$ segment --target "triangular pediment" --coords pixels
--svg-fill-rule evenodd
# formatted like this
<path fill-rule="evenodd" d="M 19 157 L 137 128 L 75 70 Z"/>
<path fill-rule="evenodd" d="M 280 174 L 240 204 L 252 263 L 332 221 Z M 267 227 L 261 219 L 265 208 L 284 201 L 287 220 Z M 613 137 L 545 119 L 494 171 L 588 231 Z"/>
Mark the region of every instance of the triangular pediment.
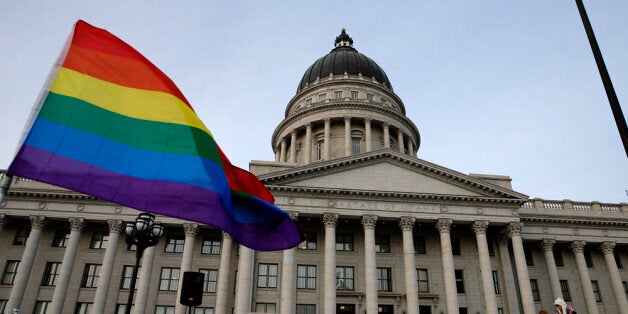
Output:
<path fill-rule="evenodd" d="M 263 183 L 272 186 L 297 187 L 312 189 L 320 188 L 327 190 L 344 190 L 391 193 L 396 194 L 440 195 L 465 197 L 521 199 L 528 197 L 514 191 L 479 179 L 414 157 L 408 156 L 389 150 L 385 150 L 297 167 L 290 169 L 260 176 Z"/>

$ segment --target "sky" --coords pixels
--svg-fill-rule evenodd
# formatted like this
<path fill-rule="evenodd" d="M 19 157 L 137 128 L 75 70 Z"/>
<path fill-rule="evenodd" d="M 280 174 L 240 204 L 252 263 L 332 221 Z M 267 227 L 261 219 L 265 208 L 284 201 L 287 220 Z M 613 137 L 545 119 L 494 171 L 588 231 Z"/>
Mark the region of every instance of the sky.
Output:
<path fill-rule="evenodd" d="M 575 2 L 538 0 L 518 1 L 491 0 L 411 1 L 26 1 L 0 0 L 0 169 L 6 169 L 11 162 L 28 116 L 58 55 L 78 18 L 111 32 L 140 51 L 176 83 L 232 162 L 246 169 L 250 160 L 275 160 L 271 145 L 271 134 L 284 117 L 286 106 L 294 94 L 304 72 L 312 63 L 329 52 L 343 27 L 354 40 L 354 48 L 380 64 L 406 108 L 406 114 L 417 126 L 422 138 L 417 157 L 462 173 L 510 175 L 514 191 L 549 200 L 599 201 L 605 203 L 628 202 L 628 162 Z M 628 0 L 584 1 L 624 114 L 628 109 Z"/>

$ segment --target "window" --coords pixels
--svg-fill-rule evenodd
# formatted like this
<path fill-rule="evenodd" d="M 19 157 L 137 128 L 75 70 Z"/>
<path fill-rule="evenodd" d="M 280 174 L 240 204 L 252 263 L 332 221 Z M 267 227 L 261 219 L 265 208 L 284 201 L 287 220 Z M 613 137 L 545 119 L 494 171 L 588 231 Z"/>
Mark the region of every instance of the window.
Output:
<path fill-rule="evenodd" d="M 492 270 L 492 275 L 494 287 L 495 294 L 500 294 L 500 290 L 499 281 L 498 272 L 494 270 L 493 272 Z"/>
<path fill-rule="evenodd" d="M 215 293 L 216 291 L 218 270 L 214 269 L 199 269 L 199 273 L 200 272 L 204 274 L 204 278 L 203 291 L 205 293 Z"/>
<path fill-rule="evenodd" d="M 591 281 L 592 287 L 596 302 L 602 302 L 602 298 L 599 286 L 598 281 Z"/>
<path fill-rule="evenodd" d="M 169 235 L 166 240 L 165 245 L 165 249 L 164 251 L 168 253 L 179 253 L 183 252 L 184 242 L 184 237 L 181 235 Z"/>
<path fill-rule="evenodd" d="M 204 254 L 216 255 L 220 255 L 221 249 L 221 240 L 220 236 L 215 235 L 213 236 L 207 236 L 203 238 L 202 247 L 201 253 Z"/>
<path fill-rule="evenodd" d="M 1 283 L 4 285 L 12 285 L 14 281 L 20 261 L 10 260 L 8 260 L 5 265 Z"/>
<path fill-rule="evenodd" d="M 47 309 L 51 302 L 49 301 L 36 301 L 35 306 L 33 312 L 35 314 L 45 314 L 47 311 Z"/>
<path fill-rule="evenodd" d="M 316 290 L 316 266 L 310 265 L 297 265 L 297 288 L 301 289 Z"/>
<path fill-rule="evenodd" d="M 309 98 L 307 99 L 306 100 L 306 106 L 310 106 L 312 101 L 312 100 L 313 99 Z"/>
<path fill-rule="evenodd" d="M 316 250 L 317 248 L 317 236 L 316 232 L 304 232 L 304 241 L 299 244 L 298 248 L 304 250 Z"/>
<path fill-rule="evenodd" d="M 59 262 L 47 262 L 45 268 L 43 277 L 42 282 L 42 286 L 55 286 L 57 277 L 58 277 L 61 265 L 61 263 Z"/>
<path fill-rule="evenodd" d="M 86 264 L 85 269 L 83 275 L 81 287 L 90 288 L 96 288 L 98 284 L 99 275 L 101 267 L 101 265 L 99 264 Z"/>
<path fill-rule="evenodd" d="M 415 254 L 426 254 L 426 241 L 424 237 L 415 237 L 413 243 L 414 241 L 414 248 Z"/>
<path fill-rule="evenodd" d="M 455 275 L 456 283 L 457 293 L 465 293 L 464 279 L 463 274 L 463 270 L 455 270 Z"/>
<path fill-rule="evenodd" d="M 296 314 L 316 314 L 316 305 L 314 304 L 297 304 L 296 307 Z"/>
<path fill-rule="evenodd" d="M 561 292 L 562 290 L 563 297 L 566 302 L 572 302 L 570 292 L 568 281 L 568 280 L 560 280 Z"/>
<path fill-rule="evenodd" d="M 459 307 L 459 314 L 468 314 L 468 308 L 466 307 Z"/>
<path fill-rule="evenodd" d="M 534 266 L 534 260 L 533 256 L 532 251 L 528 246 L 524 247 L 524 253 L 527 267 L 528 266 Z"/>
<path fill-rule="evenodd" d="M 155 309 L 155 314 L 174 314 L 175 312 L 175 307 L 173 306 L 169 306 L 157 305 Z"/>
<path fill-rule="evenodd" d="M 504 314 L 503 308 L 498 308 L 498 309 L 497 313 L 500 314 Z"/>
<path fill-rule="evenodd" d="M 356 91 L 351 91 L 350 94 L 350 98 L 353 100 L 358 99 L 358 92 Z"/>
<path fill-rule="evenodd" d="M 353 246 L 354 248 L 353 241 L 354 243 L 353 234 L 349 233 L 348 233 L 340 233 L 336 235 L 336 251 L 353 251 Z"/>
<path fill-rule="evenodd" d="M 530 282 L 533 299 L 534 301 L 539 302 L 541 301 L 540 294 L 539 290 L 538 283 L 537 279 L 530 279 Z"/>
<path fill-rule="evenodd" d="M 419 293 L 429 293 L 429 286 L 428 269 L 416 269 L 417 272 L 418 290 Z"/>
<path fill-rule="evenodd" d="M 125 314 L 126 312 L 126 304 L 116 304 L 116 308 L 114 313 L 117 314 Z M 134 306 L 133 304 L 131 307 L 131 312 L 133 312 Z"/>
<path fill-rule="evenodd" d="M 340 290 L 353 291 L 354 289 L 354 267 L 338 266 L 336 268 L 336 290 Z"/>
<path fill-rule="evenodd" d="M 319 102 L 324 102 L 326 99 L 326 94 L 319 94 Z"/>
<path fill-rule="evenodd" d="M 554 251 L 554 255 L 555 263 L 557 267 L 564 267 L 564 261 L 562 251 L 561 249 Z M 566 298 L 565 301 L 567 301 Z"/>
<path fill-rule="evenodd" d="M 93 234 L 90 246 L 90 248 L 95 249 L 106 249 L 106 248 L 108 241 L 108 234 L 103 231 L 95 231 Z"/>
<path fill-rule="evenodd" d="M 334 91 L 334 99 L 342 99 L 342 91 Z"/>
<path fill-rule="evenodd" d="M 456 237 L 452 237 L 451 240 L 452 254 L 456 256 L 460 256 L 461 254 L 461 250 L 460 239 Z"/>
<path fill-rule="evenodd" d="M 257 287 L 264 288 L 277 288 L 278 264 L 264 264 L 260 263 L 258 266 L 258 278 Z"/>
<path fill-rule="evenodd" d="M 76 307 L 75 314 L 91 314 L 92 312 L 93 307 L 93 303 L 88 303 L 78 302 Z"/>
<path fill-rule="evenodd" d="M 120 289 L 130 289 L 130 284 L 132 276 L 134 266 L 126 265 L 123 268 L 120 284 Z M 139 273 L 142 267 L 138 267 L 138 274 L 137 272 L 136 283 L 139 278 Z"/>
<path fill-rule="evenodd" d="M 13 245 L 25 246 L 30 230 L 27 228 L 18 228 L 15 235 L 13 243 Z"/>
<path fill-rule="evenodd" d="M 54 247 L 58 247 L 65 248 L 67 245 L 68 240 L 69 242 L 69 236 L 70 234 L 67 229 L 56 229 L 53 238 L 51 246 Z"/>
<path fill-rule="evenodd" d="M 495 256 L 494 243 L 495 242 L 491 239 L 487 239 L 487 243 L 489 254 L 489 256 Z"/>
<path fill-rule="evenodd" d="M 378 291 L 388 292 L 392 291 L 392 275 L 391 268 L 377 268 L 377 287 Z"/>
<path fill-rule="evenodd" d="M 375 251 L 379 253 L 389 253 L 391 252 L 390 247 L 390 237 L 387 235 L 376 235 L 375 238 Z"/>
<path fill-rule="evenodd" d="M 593 263 L 591 251 L 583 251 L 586 264 L 588 268 L 592 268 L 593 267 Z"/>
<path fill-rule="evenodd" d="M 180 268 L 174 268 L 162 267 L 161 272 L 159 290 L 162 291 L 177 291 L 180 275 Z"/>
<path fill-rule="evenodd" d="M 373 101 L 374 95 L 369 93 L 367 93 L 367 100 L 372 101 Z"/>
<path fill-rule="evenodd" d="M 359 138 L 352 138 L 351 141 L 351 145 L 352 153 L 353 155 L 360 154 L 361 152 L 361 139 Z"/>
<path fill-rule="evenodd" d="M 276 313 L 277 309 L 276 307 L 276 303 L 256 303 L 255 308 L 255 312 L 272 313 Z"/>
<path fill-rule="evenodd" d="M 324 140 L 318 140 L 316 143 L 317 160 L 323 160 L 324 156 Z"/>
<path fill-rule="evenodd" d="M 208 307 L 196 307 L 194 310 L 194 314 L 214 314 L 214 308 Z"/>

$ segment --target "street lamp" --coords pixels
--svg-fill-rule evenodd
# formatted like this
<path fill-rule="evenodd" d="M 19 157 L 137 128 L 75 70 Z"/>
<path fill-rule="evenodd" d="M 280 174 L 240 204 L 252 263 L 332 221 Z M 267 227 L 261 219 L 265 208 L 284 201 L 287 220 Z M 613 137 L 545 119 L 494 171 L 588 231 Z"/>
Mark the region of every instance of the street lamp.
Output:
<path fill-rule="evenodd" d="M 162 224 L 154 221 L 156 216 L 148 213 L 140 213 L 134 222 L 126 222 L 125 230 L 126 234 L 126 242 L 129 246 L 136 245 L 136 261 L 132 273 L 127 304 L 125 310 L 125 314 L 130 314 L 132 304 L 139 264 L 144 251 L 146 248 L 154 246 L 158 243 L 159 237 L 163 234 L 164 228 Z"/>

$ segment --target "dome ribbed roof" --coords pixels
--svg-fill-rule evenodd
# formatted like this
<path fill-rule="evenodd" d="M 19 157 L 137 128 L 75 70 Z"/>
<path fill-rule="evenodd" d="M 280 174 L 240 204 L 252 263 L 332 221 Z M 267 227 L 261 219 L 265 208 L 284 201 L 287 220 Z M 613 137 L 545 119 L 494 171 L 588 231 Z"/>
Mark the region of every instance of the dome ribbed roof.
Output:
<path fill-rule="evenodd" d="M 336 75 L 342 75 L 346 72 L 349 75 L 356 75 L 360 74 L 366 78 L 374 78 L 377 82 L 381 83 L 392 90 L 392 86 L 384 70 L 371 59 L 360 53 L 356 49 L 352 47 L 353 41 L 346 33 L 344 28 L 341 33 L 335 40 L 335 48 L 328 54 L 314 62 L 306 71 L 297 89 L 298 92 L 318 79 L 327 77 L 331 74 Z"/>

